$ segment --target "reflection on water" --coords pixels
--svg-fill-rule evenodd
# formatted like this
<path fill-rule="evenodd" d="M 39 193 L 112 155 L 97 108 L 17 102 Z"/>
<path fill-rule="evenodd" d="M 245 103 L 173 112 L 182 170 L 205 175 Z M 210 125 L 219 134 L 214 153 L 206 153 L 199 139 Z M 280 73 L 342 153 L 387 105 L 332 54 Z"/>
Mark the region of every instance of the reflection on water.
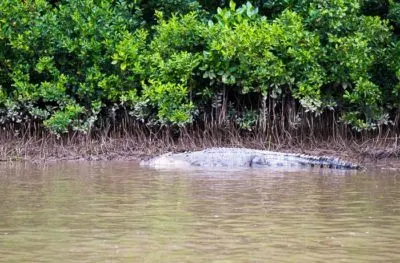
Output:
<path fill-rule="evenodd" d="M 270 172 L 263 170 L 209 171 L 158 171 L 140 168 L 127 162 L 84 164 L 61 164 L 45 166 L 0 165 L 0 262 L 340 262 L 400 262 L 400 173 L 367 172 L 339 173 L 316 170 L 300 172 Z"/>

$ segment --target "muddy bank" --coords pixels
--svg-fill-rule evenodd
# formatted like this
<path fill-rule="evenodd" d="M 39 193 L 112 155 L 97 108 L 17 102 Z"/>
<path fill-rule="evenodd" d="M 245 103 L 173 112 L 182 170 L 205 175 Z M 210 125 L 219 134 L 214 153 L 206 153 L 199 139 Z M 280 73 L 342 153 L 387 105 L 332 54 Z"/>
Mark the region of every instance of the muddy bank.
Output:
<path fill-rule="evenodd" d="M 46 139 L 12 140 L 0 140 L 0 162 L 13 162 L 17 161 L 35 163 L 45 163 L 63 161 L 104 161 L 119 160 L 137 162 L 141 159 L 167 152 L 192 151 L 212 147 L 241 147 L 292 153 L 300 153 L 319 156 L 329 156 L 338 157 L 344 160 L 358 163 L 369 169 L 374 168 L 394 170 L 400 170 L 400 145 L 394 142 L 383 144 L 376 141 L 365 142 L 361 144 L 354 142 L 356 141 L 343 143 L 323 141 L 319 142 L 295 144 L 275 144 L 253 139 L 247 139 L 235 140 L 227 142 L 208 140 L 199 141 L 181 140 L 170 140 L 166 141 L 165 138 L 144 140 L 143 138 L 134 138 L 130 137 L 122 138 L 112 138 L 92 139 L 84 137 L 77 138 L 61 139 L 51 137 Z"/>

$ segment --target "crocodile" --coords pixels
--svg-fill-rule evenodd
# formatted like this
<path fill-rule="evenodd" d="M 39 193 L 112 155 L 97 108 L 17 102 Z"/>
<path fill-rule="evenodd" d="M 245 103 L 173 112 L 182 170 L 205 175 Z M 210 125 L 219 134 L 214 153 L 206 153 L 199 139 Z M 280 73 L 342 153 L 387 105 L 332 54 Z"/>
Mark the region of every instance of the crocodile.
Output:
<path fill-rule="evenodd" d="M 141 166 L 157 168 L 177 168 L 200 167 L 228 167 L 237 168 L 244 167 L 265 168 L 269 167 L 294 168 L 317 167 L 336 169 L 363 169 L 359 164 L 344 161 L 337 158 L 322 156 L 315 156 L 302 154 L 288 153 L 283 153 L 270 151 L 241 148 L 210 148 L 199 151 L 175 153 L 170 152 L 147 160 L 142 160 L 140 163 Z"/>

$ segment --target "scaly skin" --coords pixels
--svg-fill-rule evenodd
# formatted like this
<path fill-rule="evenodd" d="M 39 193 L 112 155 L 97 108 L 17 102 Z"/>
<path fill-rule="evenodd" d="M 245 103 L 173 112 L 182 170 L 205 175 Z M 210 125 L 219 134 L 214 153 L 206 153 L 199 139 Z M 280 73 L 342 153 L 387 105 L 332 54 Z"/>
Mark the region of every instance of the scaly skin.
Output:
<path fill-rule="evenodd" d="M 183 168 L 196 166 L 199 167 L 258 167 L 262 168 L 285 167 L 297 168 L 314 167 L 341 169 L 361 169 L 361 166 L 353 163 L 342 161 L 337 158 L 327 157 L 322 157 L 299 154 L 292 154 L 241 148 L 211 148 L 200 151 L 180 153 L 169 153 L 155 157 L 147 161 L 142 161 L 139 165 L 157 168 Z"/>

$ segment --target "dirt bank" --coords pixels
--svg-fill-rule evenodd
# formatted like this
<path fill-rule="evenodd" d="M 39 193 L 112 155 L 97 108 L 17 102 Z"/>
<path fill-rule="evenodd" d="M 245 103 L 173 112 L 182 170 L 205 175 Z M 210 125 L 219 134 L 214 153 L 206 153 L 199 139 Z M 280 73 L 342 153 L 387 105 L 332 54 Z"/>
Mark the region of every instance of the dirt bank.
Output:
<path fill-rule="evenodd" d="M 354 142 L 339 143 L 335 142 L 320 142 L 278 145 L 254 139 L 238 139 L 227 142 L 210 140 L 196 141 L 184 140 L 168 141 L 164 138 L 158 139 L 150 139 L 126 137 L 127 138 L 116 138 L 90 139 L 85 137 L 64 139 L 60 139 L 53 137 L 49 137 L 43 139 L 15 140 L 0 140 L 0 161 L 7 162 L 21 161 L 35 163 L 44 163 L 62 161 L 98 161 L 121 160 L 138 162 L 140 159 L 170 151 L 178 152 L 183 151 L 199 150 L 210 147 L 242 147 L 266 150 L 271 150 L 283 152 L 298 153 L 320 156 L 332 156 L 341 158 L 341 159 L 361 164 L 367 168 L 374 168 L 394 170 L 400 170 L 400 145 L 390 143 L 382 144 L 375 141 L 365 142 L 361 145 Z"/>

